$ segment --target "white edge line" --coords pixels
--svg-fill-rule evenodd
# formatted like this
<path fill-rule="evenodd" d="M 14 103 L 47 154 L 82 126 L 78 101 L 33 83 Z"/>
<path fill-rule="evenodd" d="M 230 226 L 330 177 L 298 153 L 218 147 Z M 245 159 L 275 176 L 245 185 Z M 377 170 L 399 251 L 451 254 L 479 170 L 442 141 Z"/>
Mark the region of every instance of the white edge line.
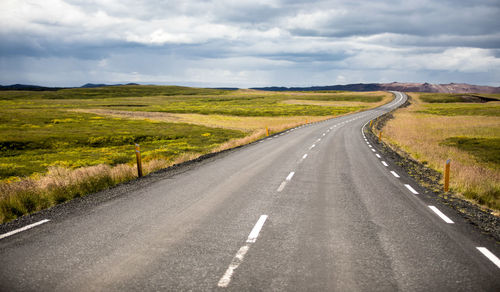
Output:
<path fill-rule="evenodd" d="M 377 159 L 378 158 L 380 158 L 382 157 L 378 154 L 376 154 Z"/>
<path fill-rule="evenodd" d="M 393 176 L 397 178 L 401 178 L 400 177 L 395 171 L 390 171 Z"/>
<path fill-rule="evenodd" d="M 376 152 L 376 150 L 374 149 L 370 149 L 374 152 Z"/>
<path fill-rule="evenodd" d="M 307 158 L 308 154 L 307 153 L 303 155 L 302 159 L 303 159 Z"/>
<path fill-rule="evenodd" d="M 500 268 L 500 259 L 497 257 L 486 248 L 484 247 L 476 247 L 479 251 L 491 261 L 499 268 Z"/>
<path fill-rule="evenodd" d="M 317 145 L 314 144 L 312 145 L 311 145 L 309 149 L 311 149 L 315 147 Z"/>
<path fill-rule="evenodd" d="M 49 219 L 45 219 L 32 224 L 31 224 L 15 230 L 8 232 L 4 234 L 0 235 L 0 239 L 2 239 L 18 233 L 32 228 L 50 221 Z"/>
<path fill-rule="evenodd" d="M 286 176 L 286 181 L 290 181 L 294 175 L 296 173 L 292 171 L 292 173 L 291 171 L 287 177 Z"/>
<path fill-rule="evenodd" d="M 438 209 L 434 206 L 427 206 L 443 220 L 447 223 L 449 224 L 453 224 L 454 222 L 448 217 L 444 214 Z"/>
<path fill-rule="evenodd" d="M 405 184 L 405 187 L 409 190 L 414 194 L 419 194 L 417 191 L 408 184 Z"/>

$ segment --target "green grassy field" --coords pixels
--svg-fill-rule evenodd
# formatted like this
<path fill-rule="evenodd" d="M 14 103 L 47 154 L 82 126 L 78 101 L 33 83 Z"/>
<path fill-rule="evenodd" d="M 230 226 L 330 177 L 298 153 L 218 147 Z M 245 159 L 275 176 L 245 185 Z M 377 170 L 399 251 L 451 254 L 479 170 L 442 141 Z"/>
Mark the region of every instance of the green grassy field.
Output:
<path fill-rule="evenodd" d="M 161 157 L 170 161 L 183 152 L 205 153 L 220 144 L 234 138 L 242 138 L 246 134 L 240 131 L 186 124 L 152 122 L 137 120 L 126 120 L 118 118 L 110 118 L 89 114 L 44 109 L 38 110 L 17 110 L 1 109 L 0 114 L 0 148 L 2 152 L 0 159 L 0 179 L 4 179 L 29 176 L 35 173 L 43 173 L 51 166 L 59 166 L 73 168 L 102 164 L 116 165 L 122 163 L 128 163 L 133 161 L 133 146 L 135 142 L 141 144 L 144 160 L 148 160 Z"/>
<path fill-rule="evenodd" d="M 493 165 L 500 169 L 500 137 L 489 138 L 465 137 L 450 137 L 442 141 L 442 145 L 454 147 L 469 153 L 475 157 L 478 161 L 492 164 Z"/>
<path fill-rule="evenodd" d="M 1 99 L 24 99 L 28 97 L 31 99 L 103 99 L 127 97 L 167 96 L 176 96 L 181 95 L 185 96 L 208 95 L 223 95 L 233 92 L 230 90 L 226 90 L 184 87 L 178 86 L 154 86 L 132 85 L 128 85 L 126 86 L 112 86 L 92 88 L 82 88 L 64 89 L 56 91 L 6 91 L 0 92 Z"/>
<path fill-rule="evenodd" d="M 265 127 L 278 130 L 303 123 L 358 111 L 379 105 L 390 100 L 392 95 L 385 93 L 369 93 L 327 92 L 317 93 L 283 92 L 278 93 L 249 90 L 225 90 L 192 88 L 173 86 L 133 86 L 129 85 L 86 89 L 67 89 L 43 92 L 29 91 L 0 91 L 0 223 L 31 212 L 129 180 L 136 176 L 134 143 L 140 143 L 146 173 L 214 151 L 247 143 L 262 137 Z M 293 100 L 342 101 L 340 105 L 330 106 L 307 104 L 289 104 L 284 101 Z M 116 117 L 118 111 L 122 116 Z"/>

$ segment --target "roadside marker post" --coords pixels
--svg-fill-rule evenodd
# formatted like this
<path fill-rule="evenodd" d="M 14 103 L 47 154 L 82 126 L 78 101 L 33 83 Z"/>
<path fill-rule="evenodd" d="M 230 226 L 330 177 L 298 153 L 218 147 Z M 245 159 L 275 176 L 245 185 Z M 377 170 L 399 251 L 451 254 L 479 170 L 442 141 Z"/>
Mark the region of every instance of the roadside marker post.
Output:
<path fill-rule="evenodd" d="M 269 130 L 267 126 L 266 127 L 266 136 L 269 136 Z"/>
<path fill-rule="evenodd" d="M 449 184 L 450 170 L 450 164 L 451 160 L 449 158 L 446 162 L 445 166 L 444 183 L 444 191 L 447 192 L 448 192 L 449 188 Z"/>
<path fill-rule="evenodd" d="M 370 127 L 371 129 L 373 122 L 373 120 L 370 120 L 369 128 Z"/>
<path fill-rule="evenodd" d="M 382 131 L 380 131 L 378 136 L 378 140 L 380 143 L 382 136 Z"/>
<path fill-rule="evenodd" d="M 142 168 L 142 164 L 140 150 L 140 146 L 139 144 L 135 144 L 135 154 L 136 152 L 137 163 L 138 177 L 142 177 L 143 175 Z"/>

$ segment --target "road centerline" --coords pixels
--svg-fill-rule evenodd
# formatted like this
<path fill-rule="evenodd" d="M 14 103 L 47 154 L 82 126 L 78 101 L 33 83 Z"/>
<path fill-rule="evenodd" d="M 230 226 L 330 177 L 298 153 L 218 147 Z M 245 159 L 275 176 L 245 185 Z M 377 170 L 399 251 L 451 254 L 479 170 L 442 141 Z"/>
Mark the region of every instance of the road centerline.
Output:
<path fill-rule="evenodd" d="M 249 235 L 246 241 L 246 244 L 241 247 L 233 258 L 229 266 L 222 277 L 220 279 L 218 283 L 218 287 L 226 287 L 228 286 L 235 271 L 243 261 L 245 256 L 248 251 L 250 247 L 256 240 L 264 224 L 268 217 L 267 215 L 261 215 L 257 222 L 254 226 Z"/>

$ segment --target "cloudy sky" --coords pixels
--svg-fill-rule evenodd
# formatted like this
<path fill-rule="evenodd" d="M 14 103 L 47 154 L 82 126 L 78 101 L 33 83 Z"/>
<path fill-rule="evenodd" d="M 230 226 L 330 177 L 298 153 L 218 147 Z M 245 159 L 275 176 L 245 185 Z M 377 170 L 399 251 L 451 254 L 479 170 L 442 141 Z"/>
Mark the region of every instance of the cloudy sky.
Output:
<path fill-rule="evenodd" d="M 54 86 L 79 86 L 85 83 L 112 83 L 133 82 L 151 84 L 170 84 L 200 86 L 252 87 L 257 86 L 303 86 L 396 81 L 441 83 L 456 82 L 500 86 L 500 0 L 459 0 L 371 1 L 227 0 L 216 1 L 200 0 L 140 0 L 0 0 L 0 85 L 18 83 Z"/>

